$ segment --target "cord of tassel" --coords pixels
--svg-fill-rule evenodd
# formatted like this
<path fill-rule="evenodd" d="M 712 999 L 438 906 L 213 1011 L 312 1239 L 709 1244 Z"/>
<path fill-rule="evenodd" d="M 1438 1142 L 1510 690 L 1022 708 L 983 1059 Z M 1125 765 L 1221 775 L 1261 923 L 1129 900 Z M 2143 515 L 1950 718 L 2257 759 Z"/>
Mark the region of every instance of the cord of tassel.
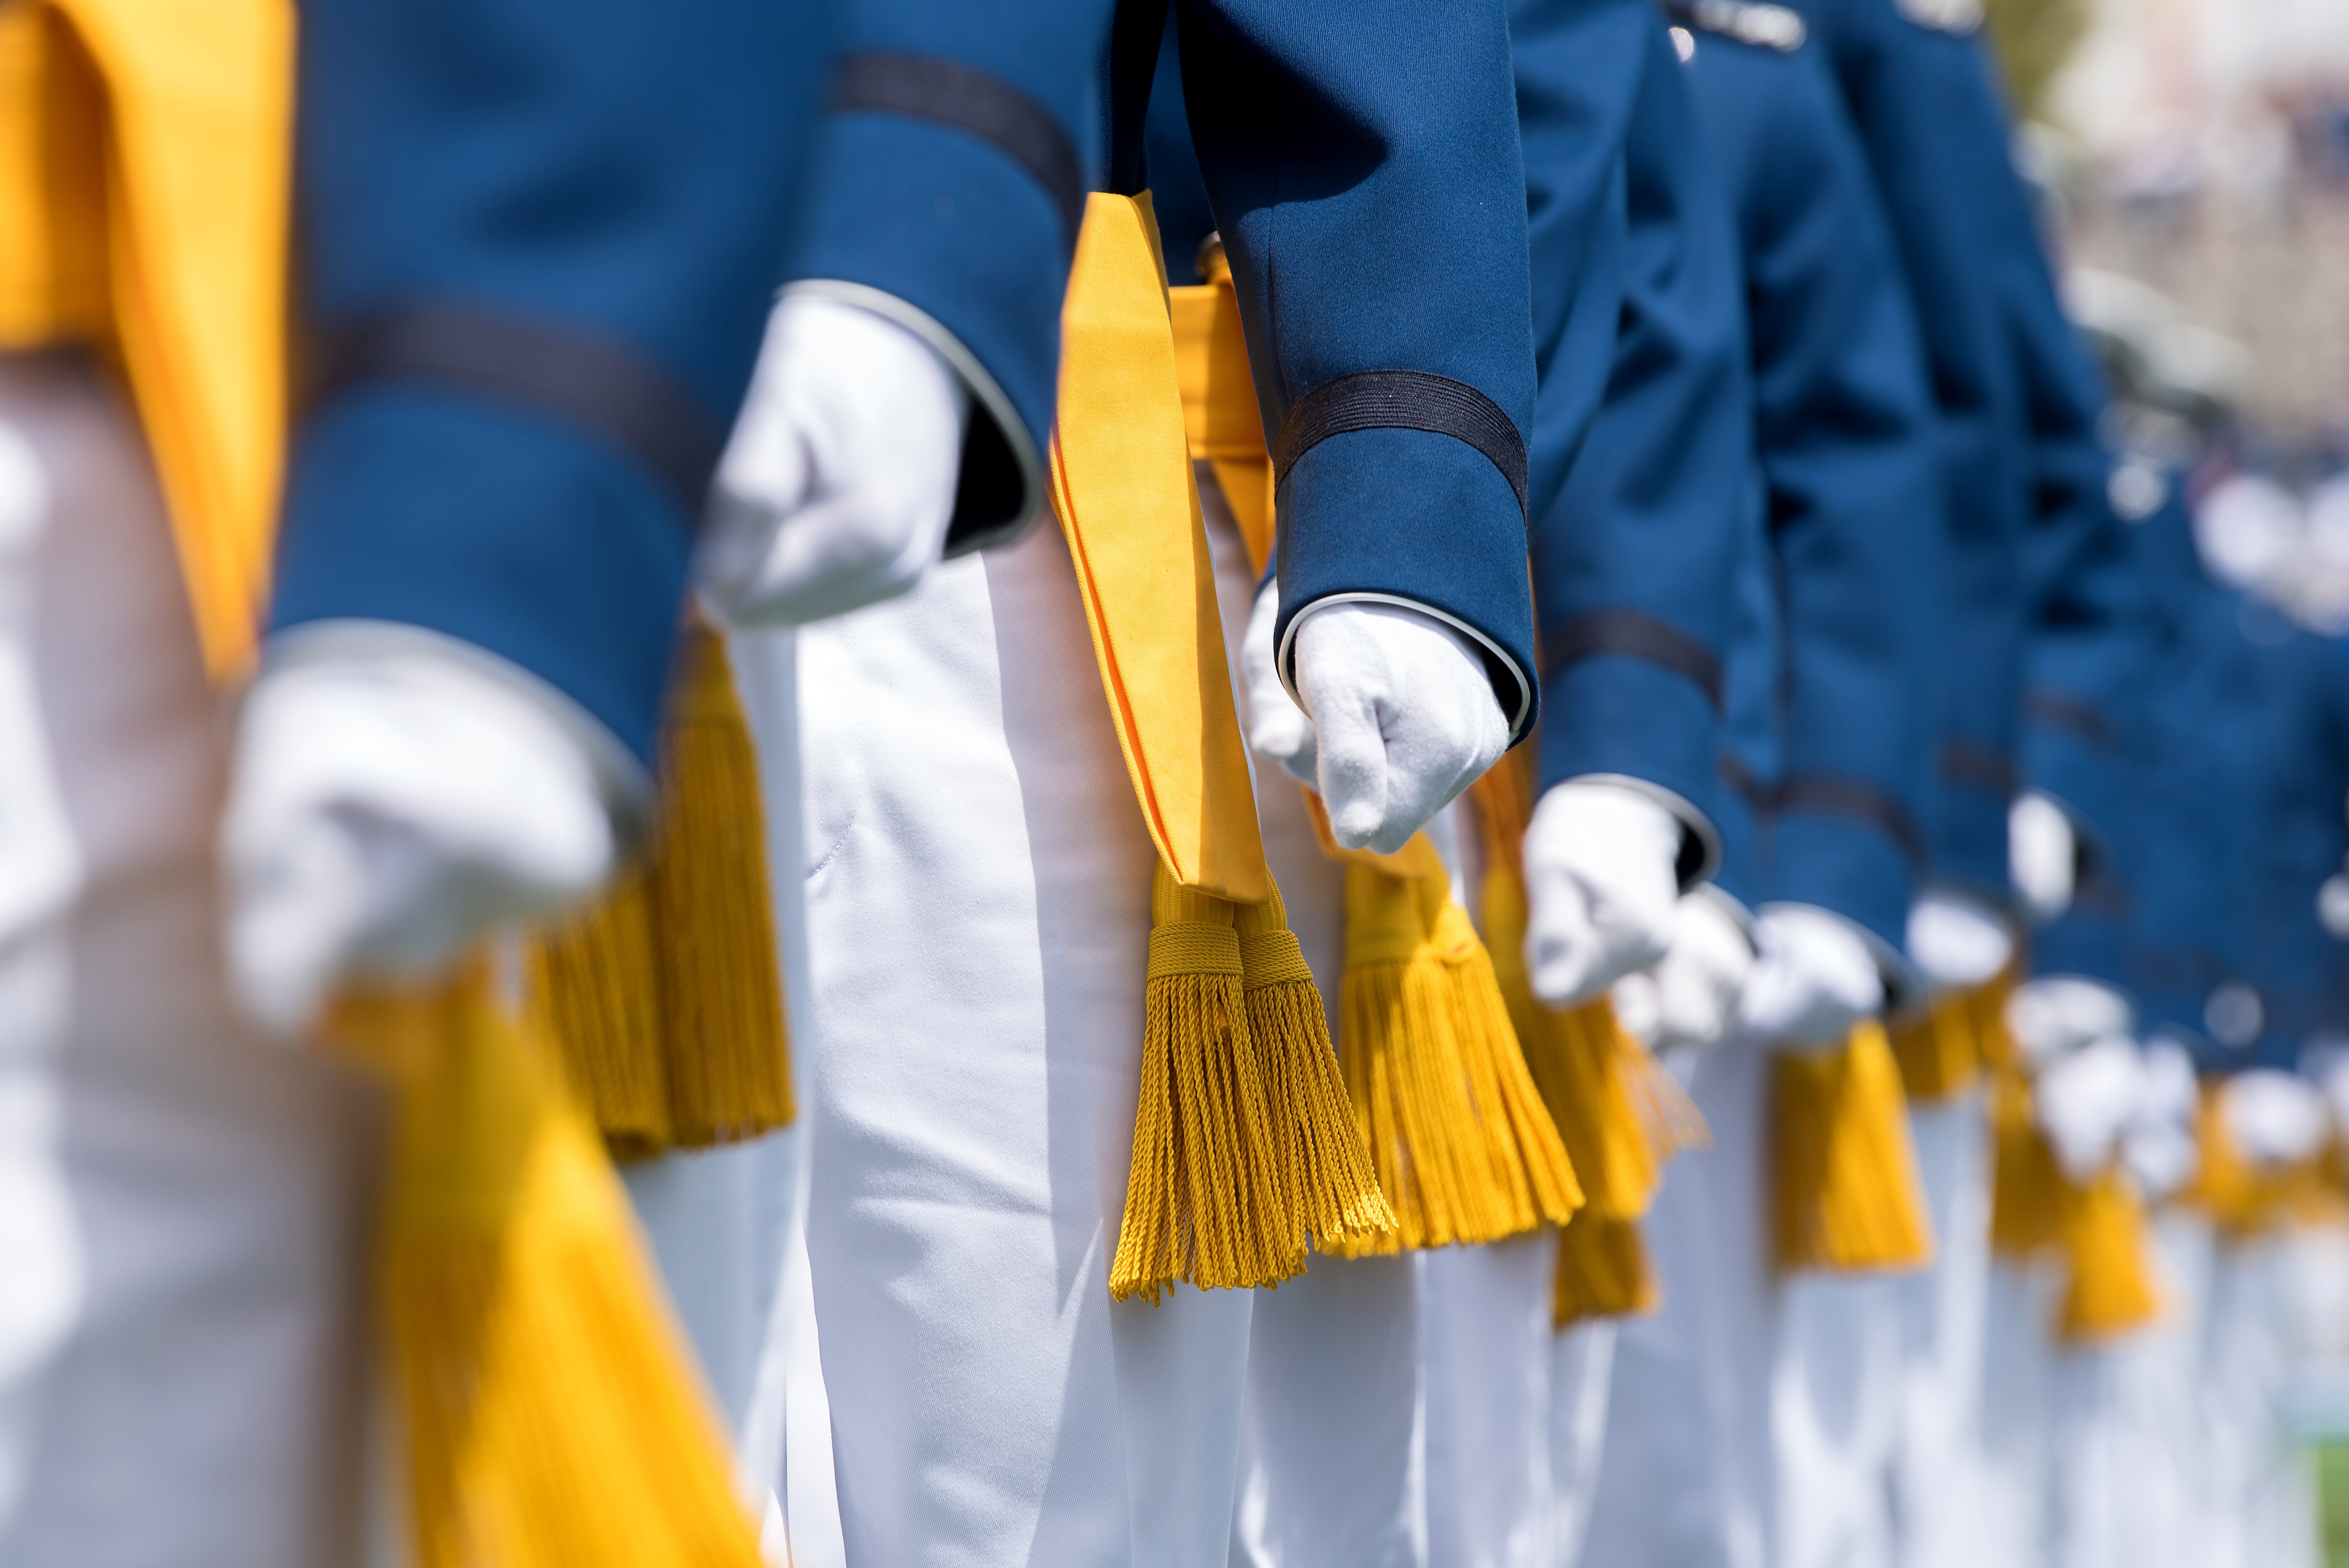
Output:
<path fill-rule="evenodd" d="M 663 733 L 661 811 L 646 856 L 594 904 L 543 934 L 529 945 L 525 1006 L 533 1026 L 556 1041 L 567 1073 L 617 1158 L 644 1159 L 672 1147 L 697 1148 L 758 1136 L 794 1119 L 791 1064 L 771 906 L 757 759 L 720 636 L 697 623 L 685 631 Z"/>
<path fill-rule="evenodd" d="M 1775 1257 L 1780 1269 L 1854 1272 L 1920 1266 L 1930 1260 L 1933 1243 L 1896 1065 L 1881 1026 L 1870 1021 L 1857 1025 L 1843 1045 L 1825 1050 L 1772 1053 L 1772 1202 Z"/>
<path fill-rule="evenodd" d="M 2064 1342 L 2081 1346 L 2108 1339 L 2147 1326 L 2159 1317 L 2162 1305 L 2144 1204 L 2116 1162 L 2085 1184 L 2064 1183 L 2062 1205 L 2062 1248 L 2066 1279 L 2058 1308 L 2057 1332 Z"/>
<path fill-rule="evenodd" d="M 350 1054 L 388 1070 L 399 1091 L 391 1161 L 378 1237 L 378 1307 L 399 1402 L 410 1545 L 418 1568 L 760 1568 L 757 1535 L 734 1491 L 722 1430 L 665 1301 L 623 1192 L 597 1138 L 564 1093 L 549 1054 L 504 1016 L 481 967 L 435 993 L 355 999 L 340 1007 L 329 1032 Z"/>
<path fill-rule="evenodd" d="M 2016 981 L 2011 969 L 1977 986 L 1949 992 L 1935 997 L 1922 1015 L 1895 1024 L 1889 1032 L 1908 1100 L 1920 1104 L 1937 1104 L 1961 1095 L 1980 1081 L 1986 1068 L 2013 1058 L 2013 1051 L 2005 1035 L 2004 1007 Z"/>

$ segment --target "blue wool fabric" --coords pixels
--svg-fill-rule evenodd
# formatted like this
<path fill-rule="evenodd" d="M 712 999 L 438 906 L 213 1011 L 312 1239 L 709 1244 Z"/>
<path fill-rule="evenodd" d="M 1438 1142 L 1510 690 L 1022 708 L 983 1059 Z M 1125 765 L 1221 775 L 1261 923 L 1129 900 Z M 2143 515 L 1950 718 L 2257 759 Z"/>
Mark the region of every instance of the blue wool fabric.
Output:
<path fill-rule="evenodd" d="M 1556 345 L 1545 361 L 1537 428 L 1562 444 L 1573 413 L 1589 398 L 1581 335 L 1596 294 L 1614 332 L 1603 356 L 1603 403 L 1554 500 L 1537 514 L 1532 561 L 1548 701 L 1539 756 L 1544 787 L 1585 773 L 1619 773 L 1662 786 L 1716 820 L 1716 759 L 1736 582 L 1755 547 L 1753 417 L 1736 233 L 1662 21 L 1642 5 L 1523 7 L 1579 15 L 1533 40 L 1519 38 L 1519 91 L 1535 232 L 1537 338 Z M 1618 179 L 1619 282 L 1606 288 L 1582 280 L 1595 260 L 1557 242 L 1545 262 L 1542 191 L 1565 186 L 1544 164 L 1578 169 L 1579 143 L 1568 128 L 1620 115 L 1620 174 Z M 1588 66 L 1602 41 L 1619 53 L 1626 33 L 1634 57 L 1625 67 Z"/>
<path fill-rule="evenodd" d="M 1858 142 L 1823 61 L 1814 50 L 1755 46 L 1709 33 L 1698 35 L 1690 77 L 1733 205 L 1744 267 L 1771 584 L 1782 635 L 1773 679 L 1732 679 L 1738 691 L 1770 690 L 1778 723 L 1775 774 L 1750 765 L 1770 809 L 1764 882 L 1767 899 L 1814 903 L 1848 917 L 1896 946 L 1902 941 L 1913 877 L 1924 854 L 1930 753 L 1930 668 L 1937 634 L 1934 594 L 1941 548 L 1932 406 L 1913 310 Z"/>
<path fill-rule="evenodd" d="M 449 304 L 521 322 L 639 367 L 675 416 L 703 430 L 713 455 L 744 393 L 790 236 L 805 147 L 829 49 L 827 5 L 689 0 L 654 9 L 602 0 L 316 0 L 303 8 L 297 170 L 305 322 L 315 343 L 389 313 Z M 551 682 L 648 763 L 699 503 L 624 441 L 559 414 L 429 376 L 390 376 L 342 386 L 310 410 L 292 452 L 272 629 L 350 617 L 410 624 L 465 639 Z"/>

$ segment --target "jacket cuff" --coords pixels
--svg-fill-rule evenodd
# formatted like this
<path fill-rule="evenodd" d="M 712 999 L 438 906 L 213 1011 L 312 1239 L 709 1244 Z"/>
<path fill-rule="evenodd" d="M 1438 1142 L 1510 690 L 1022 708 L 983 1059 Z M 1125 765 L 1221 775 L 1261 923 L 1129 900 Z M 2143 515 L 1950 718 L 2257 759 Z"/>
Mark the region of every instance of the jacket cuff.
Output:
<path fill-rule="evenodd" d="M 1847 918 L 1898 953 L 1903 944 L 1913 881 L 1911 860 L 1903 846 L 1885 827 L 1868 817 L 1793 804 L 1775 811 L 1768 826 L 1767 869 L 1768 901 L 1811 903 Z"/>
<path fill-rule="evenodd" d="M 1482 653 L 1513 746 L 1529 733 L 1538 714 L 1532 604 L 1523 515 L 1515 489 L 1485 453 L 1452 436 L 1400 427 L 1350 430 L 1319 441 L 1294 461 L 1276 494 L 1280 610 L 1276 630 L 1278 676 L 1294 696 L 1293 634 L 1300 614 L 1335 602 L 1390 603 L 1425 613 L 1462 632 Z"/>
<path fill-rule="evenodd" d="M 1546 682 L 1548 710 L 1538 735 L 1540 786 L 1545 789 L 1569 778 L 1606 774 L 1642 788 L 1679 816 L 1690 837 L 1681 865 L 1682 892 L 1715 875 L 1723 857 L 1722 837 L 1708 810 L 1715 791 L 1714 761 L 1717 737 L 1714 710 L 1702 690 L 1684 676 L 1637 656 L 1605 653 L 1578 658 L 1550 673 Z"/>
<path fill-rule="evenodd" d="M 892 115 L 835 112 L 824 118 L 818 139 L 817 179 L 788 275 L 793 284 L 812 284 L 873 309 L 872 295 L 886 296 L 900 308 L 879 311 L 926 336 L 965 380 L 985 418 L 972 420 L 947 548 L 949 555 L 1009 542 L 1031 528 L 1046 511 L 1042 462 L 1053 419 L 1061 308 L 1073 241 L 1057 204 L 1031 173 L 999 150 L 960 130 Z"/>
<path fill-rule="evenodd" d="M 257 679 L 289 669 L 323 665 L 350 666 L 383 662 L 428 659 L 459 666 L 496 685 L 539 711 L 580 750 L 624 848 L 638 843 L 648 820 L 653 796 L 653 776 L 615 734 L 564 693 L 522 666 L 470 642 L 401 622 L 346 619 L 307 622 L 273 634 L 264 645 Z"/>
<path fill-rule="evenodd" d="M 958 472 L 956 505 L 943 559 L 1011 542 L 1023 536 L 1044 515 L 1046 492 L 1042 451 L 1006 392 L 971 349 L 943 324 L 903 298 L 849 280 L 810 278 L 788 284 L 784 294 L 808 294 L 852 304 L 904 327 L 930 346 L 967 392 L 973 417 L 966 435 Z M 1009 521 L 989 526 L 984 521 L 1009 510 Z"/>
<path fill-rule="evenodd" d="M 648 773 L 654 765 L 657 725 L 695 537 L 674 488 L 620 449 L 566 422 L 511 402 L 423 386 L 390 383 L 353 388 L 321 407 L 297 443 L 290 469 L 270 630 L 272 638 L 316 622 L 389 622 L 455 638 L 529 673 L 606 729 Z"/>

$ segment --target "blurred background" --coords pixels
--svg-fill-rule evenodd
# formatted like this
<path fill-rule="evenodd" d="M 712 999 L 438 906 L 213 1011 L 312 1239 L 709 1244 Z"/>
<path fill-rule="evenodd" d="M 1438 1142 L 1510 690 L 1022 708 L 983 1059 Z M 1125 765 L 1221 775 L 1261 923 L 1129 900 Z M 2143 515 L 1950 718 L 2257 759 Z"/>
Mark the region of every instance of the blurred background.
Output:
<path fill-rule="evenodd" d="M 2192 476 L 2188 489 L 2202 521 L 2223 513 L 2221 533 L 2292 616 L 2331 635 L 2349 633 L 2349 0 L 1986 0 L 1990 26 L 2018 101 L 2021 164 L 2042 190 L 2065 271 L 2068 302 L 2116 383 L 2114 445 Z M 2297 1254 L 2297 1365 L 2283 1412 L 2313 1453 L 2330 1564 L 2349 1568 L 2349 1232 L 2324 1235 Z"/>

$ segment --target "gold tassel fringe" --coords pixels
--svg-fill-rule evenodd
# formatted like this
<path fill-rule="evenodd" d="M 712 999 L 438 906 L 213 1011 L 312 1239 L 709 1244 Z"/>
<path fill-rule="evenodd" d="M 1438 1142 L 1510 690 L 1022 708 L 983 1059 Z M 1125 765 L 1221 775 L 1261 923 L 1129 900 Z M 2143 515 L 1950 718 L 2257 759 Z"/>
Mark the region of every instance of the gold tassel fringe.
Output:
<path fill-rule="evenodd" d="M 1295 1217 L 1294 1245 L 1364 1246 L 1395 1233 L 1395 1213 L 1380 1187 L 1348 1097 L 1319 990 L 1296 937 L 1287 925 L 1285 908 L 1277 886 L 1267 903 L 1234 907 L 1242 961 L 1244 1009 L 1249 1032 L 1272 1077 L 1268 1088 L 1278 1181 L 1288 1213 Z"/>
<path fill-rule="evenodd" d="M 1663 1300 L 1649 1259 L 1640 1219 L 1606 1217 L 1585 1210 L 1561 1227 L 1553 1284 L 1552 1326 L 1561 1330 L 1588 1320 L 1642 1315 L 1655 1311 Z"/>
<path fill-rule="evenodd" d="M 554 1072 L 499 1011 L 480 969 L 437 995 L 351 1003 L 338 1014 L 335 1031 L 357 1055 L 391 1068 L 402 1089 L 381 1241 L 380 1305 L 402 1408 L 412 1548 L 419 1568 L 759 1568 L 757 1535 L 734 1492 L 723 1437 L 662 1298 L 624 1195 L 585 1120 L 566 1102 Z"/>
<path fill-rule="evenodd" d="M 2005 1034 L 2004 1008 L 2015 983 L 2010 970 L 1980 985 L 1938 996 L 1922 1016 L 1899 1023 L 1889 1034 L 1908 1100 L 1920 1104 L 1938 1104 L 1961 1095 L 1979 1082 L 1986 1067 L 2011 1059 L 2014 1054 Z"/>
<path fill-rule="evenodd" d="M 2067 1277 L 2058 1313 L 2057 1331 L 2064 1342 L 2079 1345 L 2107 1339 L 2149 1326 L 2160 1315 L 2161 1305 L 2144 1206 L 2116 1164 L 2085 1186 L 2065 1183 L 2062 1242 Z"/>
<path fill-rule="evenodd" d="M 1400 1227 L 1392 1236 L 1331 1249 L 1358 1256 L 1499 1239 L 1569 1217 L 1583 1201 L 1576 1174 L 1527 1070 L 1486 950 L 1451 896 L 1443 872 L 1405 880 L 1354 861 L 1346 870 L 1346 968 L 1340 985 L 1340 1058 L 1358 1124 L 1369 1144 L 1381 1187 L 1393 1205 Z"/>
<path fill-rule="evenodd" d="M 720 637 L 695 624 L 687 630 L 664 727 L 661 817 L 643 868 L 626 874 L 601 901 L 533 941 L 527 964 L 529 1017 L 558 1044 L 565 1067 L 616 1157 L 631 1159 L 755 1137 L 794 1119 L 788 1039 L 774 935 L 757 759 Z"/>
<path fill-rule="evenodd" d="M 2064 1180 L 2051 1146 L 2031 1115 L 2031 1081 L 2019 1070 L 2008 1069 L 1994 1076 L 1988 1101 L 1992 1161 L 1991 1244 L 1994 1256 L 2020 1263 L 2062 1244 L 2064 1233 Z"/>
<path fill-rule="evenodd" d="M 1850 1272 L 1920 1266 L 1930 1260 L 1933 1246 L 1896 1065 L 1881 1026 L 1868 1021 L 1856 1027 L 1844 1046 L 1824 1051 L 1773 1053 L 1773 1195 L 1775 1253 L 1780 1268 Z"/>
<path fill-rule="evenodd" d="M 1288 1209 L 1276 1153 L 1269 1066 L 1248 1026 L 1243 989 L 1244 965 L 1231 903 L 1183 887 L 1162 861 L 1154 873 L 1142 1076 L 1127 1192 L 1110 1284 L 1114 1300 L 1141 1296 L 1154 1303 L 1177 1280 L 1206 1288 L 1266 1285 L 1293 1275 L 1302 1264 L 1302 1250 L 1291 1239 L 1301 1225 Z"/>

